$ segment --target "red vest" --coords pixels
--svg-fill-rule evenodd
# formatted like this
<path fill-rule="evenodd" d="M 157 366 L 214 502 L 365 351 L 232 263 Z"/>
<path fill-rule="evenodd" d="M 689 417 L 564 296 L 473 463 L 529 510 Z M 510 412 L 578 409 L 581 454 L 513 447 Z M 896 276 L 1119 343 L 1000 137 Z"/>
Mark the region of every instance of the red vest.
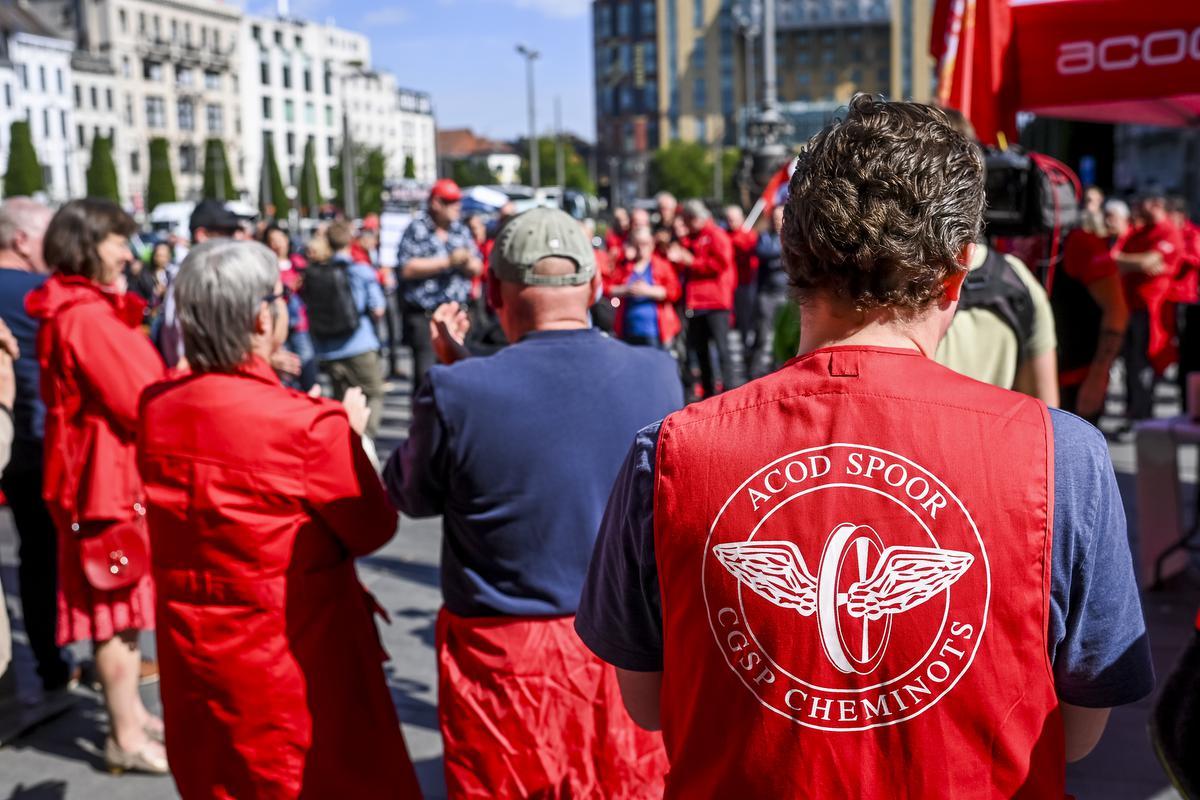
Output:
<path fill-rule="evenodd" d="M 664 625 L 663 733 L 670 761 L 666 797 L 884 798 L 1064 797 L 1063 733 L 1047 649 L 1054 440 L 1048 414 L 1041 402 L 959 376 L 912 351 L 843 346 L 796 358 L 777 373 L 666 418 L 658 441 L 654 520 Z"/>

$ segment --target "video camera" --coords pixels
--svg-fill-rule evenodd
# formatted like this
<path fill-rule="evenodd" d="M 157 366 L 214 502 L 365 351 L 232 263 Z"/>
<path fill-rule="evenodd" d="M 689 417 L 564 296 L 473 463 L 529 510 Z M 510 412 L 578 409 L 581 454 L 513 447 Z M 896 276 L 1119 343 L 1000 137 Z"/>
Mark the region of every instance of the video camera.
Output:
<path fill-rule="evenodd" d="M 985 233 L 989 236 L 1020 237 L 1046 233 L 1063 235 L 1080 224 L 1079 202 L 1081 193 L 1079 180 L 1070 168 L 1049 156 L 1028 151 L 1014 145 L 1003 150 L 984 146 L 986 181 Z"/>

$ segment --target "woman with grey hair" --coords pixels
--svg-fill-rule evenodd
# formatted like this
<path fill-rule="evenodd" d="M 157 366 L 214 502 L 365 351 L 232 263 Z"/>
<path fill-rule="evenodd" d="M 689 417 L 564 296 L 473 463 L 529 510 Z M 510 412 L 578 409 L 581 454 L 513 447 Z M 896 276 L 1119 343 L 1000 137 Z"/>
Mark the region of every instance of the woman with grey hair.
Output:
<path fill-rule="evenodd" d="M 181 267 L 175 290 L 190 375 L 152 387 L 143 399 L 138 458 L 147 491 L 154 575 L 158 583 L 158 642 L 167 752 L 182 797 L 420 796 L 382 668 L 383 654 L 372 617 L 376 605 L 357 580 L 353 559 L 377 549 L 393 536 L 398 522 L 361 443 L 368 412 L 361 393 L 352 389 L 341 404 L 283 388 L 269 361 L 287 335 L 287 313 L 275 257 L 260 243 L 220 240 L 196 246 Z"/>

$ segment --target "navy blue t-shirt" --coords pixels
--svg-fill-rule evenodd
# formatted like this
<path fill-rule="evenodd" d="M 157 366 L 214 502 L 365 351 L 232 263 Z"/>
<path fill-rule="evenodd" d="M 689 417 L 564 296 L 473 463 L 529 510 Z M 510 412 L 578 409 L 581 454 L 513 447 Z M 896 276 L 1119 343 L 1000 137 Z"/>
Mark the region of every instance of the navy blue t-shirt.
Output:
<path fill-rule="evenodd" d="M 1082 707 L 1105 708 L 1133 702 L 1150 694 L 1155 678 L 1133 569 L 1124 511 L 1106 444 L 1098 429 L 1071 414 L 1051 408 L 1055 453 L 1051 596 L 1048 639 L 1057 695 L 1062 701 Z M 658 422 L 639 432 L 613 489 L 575 622 L 581 640 L 603 660 L 628 671 L 662 671 L 662 619 L 654 544 L 653 497 L 655 452 L 659 430 Z"/>
<path fill-rule="evenodd" d="M 13 470 L 24 464 L 35 464 L 41 463 L 29 455 L 39 449 L 43 438 L 45 409 L 41 399 L 39 377 L 40 372 L 36 352 L 37 321 L 28 315 L 25 309 L 26 296 L 45 281 L 48 276 L 9 268 L 0 268 L 0 316 L 12 331 L 18 343 L 21 355 L 14 365 L 16 380 L 16 398 L 14 406 L 14 442 L 11 463 Z"/>
<path fill-rule="evenodd" d="M 574 614 L 609 493 L 632 438 L 640 428 L 680 408 L 683 400 L 675 362 L 661 351 L 628 346 L 594 329 L 534 332 L 491 356 L 467 359 L 450 366 L 434 366 L 415 399 L 409 439 L 389 460 L 384 475 L 390 496 L 401 511 L 416 518 L 443 514 L 441 582 L 446 608 L 461 616 L 550 616 Z"/>

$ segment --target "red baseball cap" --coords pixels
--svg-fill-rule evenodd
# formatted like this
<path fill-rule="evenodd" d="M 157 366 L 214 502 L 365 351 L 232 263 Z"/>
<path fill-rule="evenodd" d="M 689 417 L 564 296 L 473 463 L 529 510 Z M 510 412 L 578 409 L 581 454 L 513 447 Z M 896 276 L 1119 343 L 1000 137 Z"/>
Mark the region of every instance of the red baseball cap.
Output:
<path fill-rule="evenodd" d="M 459 202 L 462 198 L 462 193 L 460 188 L 454 180 L 450 179 L 439 179 L 433 186 L 430 193 L 430 198 L 435 198 L 447 202 Z"/>

